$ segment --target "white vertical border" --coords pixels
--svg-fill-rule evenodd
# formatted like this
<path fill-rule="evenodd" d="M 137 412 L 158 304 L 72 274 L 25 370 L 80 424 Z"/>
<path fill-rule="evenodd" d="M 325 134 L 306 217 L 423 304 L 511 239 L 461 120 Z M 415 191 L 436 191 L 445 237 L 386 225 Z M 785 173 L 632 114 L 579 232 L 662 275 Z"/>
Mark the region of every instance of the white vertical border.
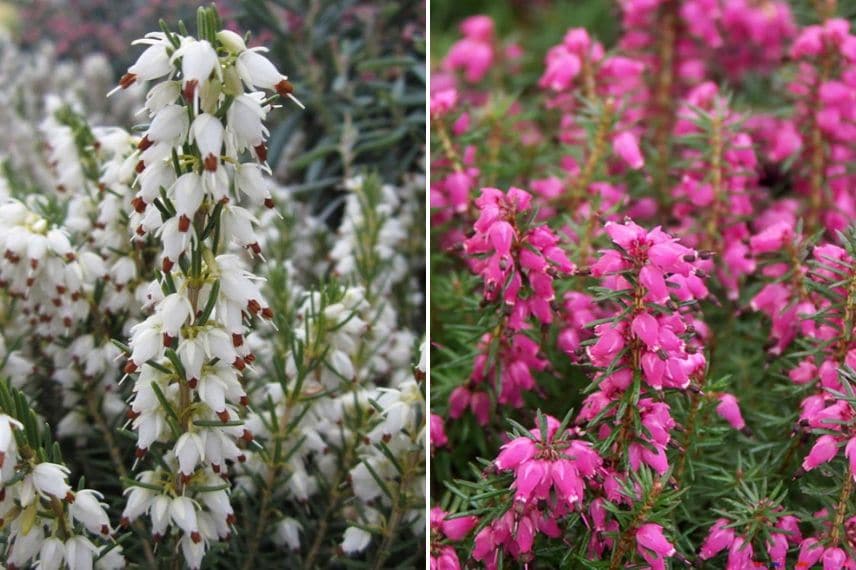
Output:
<path fill-rule="evenodd" d="M 425 469 L 425 566 L 426 570 L 430 569 L 431 530 L 430 526 L 431 499 L 430 495 L 431 483 L 431 457 L 430 434 L 431 406 L 431 336 L 430 332 L 431 312 L 431 279 L 430 262 L 431 256 L 430 247 L 431 243 L 430 228 L 430 188 L 431 184 L 430 171 L 430 112 L 431 70 L 430 66 L 431 54 L 431 0 L 423 0 L 426 12 L 425 25 L 425 75 L 426 79 L 425 110 L 425 237 L 425 337 L 426 364 L 425 377 L 425 452 L 426 456 Z"/>

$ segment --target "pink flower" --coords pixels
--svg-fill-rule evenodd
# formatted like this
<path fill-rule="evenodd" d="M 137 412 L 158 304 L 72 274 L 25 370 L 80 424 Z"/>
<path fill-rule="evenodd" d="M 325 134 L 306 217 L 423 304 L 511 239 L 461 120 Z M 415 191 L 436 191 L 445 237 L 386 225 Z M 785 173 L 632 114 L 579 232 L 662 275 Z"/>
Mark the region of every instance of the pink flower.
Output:
<path fill-rule="evenodd" d="M 659 325 L 656 318 L 647 313 L 641 313 L 632 320 L 631 329 L 635 336 L 644 342 L 647 346 L 649 350 L 656 350 L 659 346 Z"/>
<path fill-rule="evenodd" d="M 645 164 L 644 159 L 640 151 L 637 137 L 631 131 L 624 131 L 616 136 L 613 140 L 613 150 L 632 170 L 640 170 Z"/>
<path fill-rule="evenodd" d="M 719 403 L 716 409 L 717 414 L 731 425 L 735 430 L 743 430 L 746 426 L 739 407 L 737 398 L 730 394 L 721 394 L 719 397 Z"/>
<path fill-rule="evenodd" d="M 750 239 L 750 247 L 755 255 L 775 251 L 782 249 L 785 243 L 793 240 L 794 235 L 793 229 L 789 223 L 785 222 L 778 222 L 756 235 Z"/>
<path fill-rule="evenodd" d="M 444 422 L 442 417 L 437 414 L 432 413 L 430 416 L 430 439 L 432 447 L 444 447 L 449 443 L 444 429 Z"/>
<path fill-rule="evenodd" d="M 802 463 L 802 468 L 806 471 L 810 471 L 818 466 L 831 460 L 837 453 L 837 442 L 834 436 L 828 435 L 821 435 L 818 439 Z"/>
<path fill-rule="evenodd" d="M 641 556 L 645 559 L 652 568 L 665 568 L 664 558 L 669 558 L 675 554 L 675 549 L 663 534 L 663 529 L 659 524 L 648 523 L 640 526 L 636 532 L 635 536 L 637 544 L 637 550 Z"/>
<path fill-rule="evenodd" d="M 446 89 L 441 91 L 432 93 L 430 100 L 430 114 L 432 119 L 437 119 L 445 115 L 453 109 L 457 103 L 457 91 L 454 89 Z"/>
<path fill-rule="evenodd" d="M 727 519 L 719 518 L 711 528 L 706 539 L 702 545 L 699 556 L 702 560 L 706 560 L 715 556 L 720 552 L 730 547 L 735 537 L 733 529 L 727 527 L 728 523 Z"/>

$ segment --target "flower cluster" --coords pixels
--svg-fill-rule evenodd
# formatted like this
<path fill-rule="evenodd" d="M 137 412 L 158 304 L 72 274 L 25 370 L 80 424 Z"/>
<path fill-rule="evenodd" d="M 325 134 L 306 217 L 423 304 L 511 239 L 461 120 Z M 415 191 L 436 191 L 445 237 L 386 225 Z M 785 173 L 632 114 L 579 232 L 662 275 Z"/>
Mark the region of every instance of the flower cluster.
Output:
<path fill-rule="evenodd" d="M 435 69 L 431 100 L 433 241 L 441 250 L 433 260 L 432 501 L 449 517 L 478 515 L 475 536 L 439 543 L 455 549 L 458 564 L 576 566 L 664 568 L 679 561 L 723 567 L 850 568 L 856 452 L 854 400 L 854 265 L 856 237 L 851 226 L 853 128 L 853 33 L 837 2 L 816 2 L 808 12 L 783 1 L 621 1 L 622 28 L 614 43 L 600 42 L 592 29 L 558 27 L 561 9 L 534 7 L 513 37 L 525 44 L 532 28 L 541 33 L 530 49 L 506 43 L 484 16 L 466 19 L 460 39 Z M 608 9 L 591 2 L 592 14 L 609 15 Z"/>
<path fill-rule="evenodd" d="M 152 534 L 159 540 L 178 532 L 183 556 L 190 567 L 198 568 L 210 543 L 229 538 L 235 517 L 224 480 L 232 463 L 246 460 L 240 442 L 252 442 L 253 434 L 243 425 L 241 409 L 248 401 L 241 380 L 242 371 L 255 360 L 246 337 L 254 318 L 271 319 L 274 314 L 260 291 L 258 280 L 229 249 L 233 244 L 259 256 L 261 250 L 253 228 L 255 218 L 247 206 L 274 206 L 264 177 L 266 153 L 264 118 L 271 106 L 260 89 L 272 90 L 293 99 L 291 84 L 256 49 L 248 49 L 239 35 L 226 30 L 216 32 L 208 27 L 201 38 L 181 36 L 168 31 L 152 33 L 140 42 L 148 46 L 119 82 L 123 88 L 139 81 L 163 80 L 148 89 L 146 108 L 151 121 L 135 152 L 137 177 L 129 224 L 134 236 L 158 235 L 161 244 L 159 284 L 149 288 L 151 315 L 132 328 L 126 374 L 137 374 L 130 407 L 133 428 L 137 433 L 137 458 L 143 458 L 155 445 L 164 456 L 163 465 L 136 476 L 145 486 L 132 488 L 123 516 L 128 523 L 147 511 L 152 523 Z"/>

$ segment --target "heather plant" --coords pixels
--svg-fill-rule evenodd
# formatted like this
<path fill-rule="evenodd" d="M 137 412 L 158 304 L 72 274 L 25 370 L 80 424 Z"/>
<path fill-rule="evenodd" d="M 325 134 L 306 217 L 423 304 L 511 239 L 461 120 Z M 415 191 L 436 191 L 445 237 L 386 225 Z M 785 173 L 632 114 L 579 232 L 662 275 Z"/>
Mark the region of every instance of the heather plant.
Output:
<path fill-rule="evenodd" d="M 547 6 L 548 22 L 533 35 L 530 19 L 504 37 L 487 15 L 468 16 L 434 59 L 430 98 L 431 144 L 431 482 L 430 553 L 432 568 L 488 567 L 635 568 L 856 568 L 854 479 L 856 441 L 853 437 L 856 289 L 852 115 L 856 98 L 856 37 L 851 30 L 852 6 L 845 2 L 629 1 L 615 3 L 622 29 L 599 38 L 595 30 L 573 26 L 545 47 L 542 30 L 554 30 L 562 11 Z"/>
<path fill-rule="evenodd" d="M 281 182 L 271 163 L 288 154 L 286 139 L 306 136 L 292 130 L 275 136 L 282 117 L 315 112 L 301 96 L 306 75 L 287 77 L 266 48 L 227 28 L 213 6 L 198 9 L 195 24 L 162 22 L 133 43 L 131 64 L 98 95 L 109 102 L 90 110 L 86 76 L 65 88 L 49 75 L 57 53 L 17 51 L 2 65 L 27 72 L 0 88 L 9 129 L 4 132 L 0 192 L 0 552 L 6 568 L 224 568 L 424 565 L 426 412 L 420 316 L 425 312 L 419 272 L 424 265 L 424 179 L 417 157 L 394 171 L 366 160 L 326 172 L 324 199 L 309 193 L 321 187 L 295 169 Z M 25 92 L 27 76 L 41 79 L 48 90 L 38 102 Z M 363 142 L 361 131 L 326 133 L 344 147 Z M 373 118 L 377 128 L 395 129 L 403 117 L 378 112 Z M 73 76 L 79 64 L 66 62 Z"/>

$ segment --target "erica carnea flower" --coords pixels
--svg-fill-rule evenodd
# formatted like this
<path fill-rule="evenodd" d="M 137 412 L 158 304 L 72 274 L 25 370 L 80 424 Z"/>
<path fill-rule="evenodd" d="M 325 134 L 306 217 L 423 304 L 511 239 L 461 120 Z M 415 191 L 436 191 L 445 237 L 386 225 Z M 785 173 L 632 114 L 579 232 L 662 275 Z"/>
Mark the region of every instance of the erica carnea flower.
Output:
<path fill-rule="evenodd" d="M 210 542 L 228 538 L 235 519 L 227 491 L 217 482 L 228 473 L 230 463 L 246 460 L 243 448 L 254 436 L 242 423 L 243 407 L 248 402 L 240 375 L 255 359 L 246 338 L 255 319 L 271 319 L 272 311 L 259 290 L 258 279 L 245 268 L 246 262 L 231 251 L 242 248 L 252 256 L 262 253 L 254 229 L 257 220 L 248 208 L 274 205 L 263 174 L 267 172 L 264 118 L 272 103 L 262 92 L 244 93 L 243 87 L 274 90 L 293 99 L 291 85 L 258 50 L 248 50 L 232 36 L 207 29 L 205 37 L 195 38 L 164 32 L 151 33 L 141 42 L 150 45 L 119 83 L 124 88 L 134 82 L 168 78 L 150 89 L 147 107 L 150 123 L 138 145 L 130 228 L 136 240 L 153 233 L 161 244 L 161 273 L 150 300 L 151 314 L 131 329 L 130 352 L 124 372 L 136 375 L 130 414 L 131 424 L 137 433 L 137 457 L 142 458 L 155 446 L 165 454 L 163 463 L 153 472 L 139 474 L 142 488 L 130 491 L 123 519 L 129 522 L 148 511 L 156 537 L 179 533 L 182 553 L 188 566 L 198 568 Z"/>

